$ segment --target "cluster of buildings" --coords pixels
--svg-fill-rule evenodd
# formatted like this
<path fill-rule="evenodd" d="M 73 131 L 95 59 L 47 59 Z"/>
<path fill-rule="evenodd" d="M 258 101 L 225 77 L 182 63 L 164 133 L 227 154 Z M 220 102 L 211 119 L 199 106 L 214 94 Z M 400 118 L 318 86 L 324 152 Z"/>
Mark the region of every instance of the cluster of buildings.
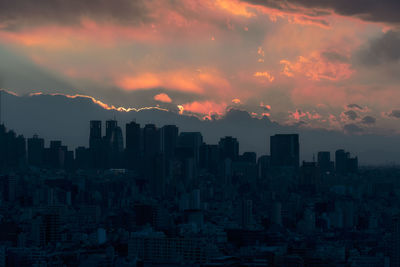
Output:
<path fill-rule="evenodd" d="M 300 163 L 300 144 L 298 134 L 278 134 L 270 137 L 270 153 L 258 157 L 254 152 L 240 152 L 239 140 L 229 136 L 221 138 L 217 144 L 206 144 L 200 132 L 182 132 L 173 124 L 159 128 L 152 124 L 147 124 L 142 128 L 136 121 L 126 124 L 125 135 L 114 119 L 106 122 L 104 135 L 101 121 L 90 121 L 89 147 L 79 147 L 71 151 L 59 141 L 51 141 L 48 148 L 39 136 L 26 139 L 1 126 L 0 131 L 0 266 L 274 266 L 279 267 L 352 266 L 400 267 L 400 222 L 399 211 L 400 195 L 399 170 L 392 168 L 358 168 L 358 159 L 343 150 L 337 150 L 332 161 L 330 152 L 318 152 L 316 161 Z"/>

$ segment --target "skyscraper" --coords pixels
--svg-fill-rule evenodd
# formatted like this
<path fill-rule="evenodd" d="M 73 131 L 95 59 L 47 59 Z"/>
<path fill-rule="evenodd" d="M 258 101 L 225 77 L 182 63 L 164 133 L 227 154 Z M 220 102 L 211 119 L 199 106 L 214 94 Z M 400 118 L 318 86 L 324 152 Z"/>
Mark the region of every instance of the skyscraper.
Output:
<path fill-rule="evenodd" d="M 99 142 L 102 138 L 102 122 L 97 120 L 94 120 L 90 121 L 90 135 L 89 146 L 91 149 L 97 146 Z"/>
<path fill-rule="evenodd" d="M 167 159 L 171 159 L 174 157 L 174 153 L 177 146 L 178 138 L 178 133 L 179 131 L 177 126 L 173 125 L 166 125 L 162 127 L 161 131 L 161 135 L 162 151 Z"/>
<path fill-rule="evenodd" d="M 344 151 L 343 149 L 340 149 L 335 152 L 335 160 L 336 172 L 340 173 L 342 174 L 346 172 L 346 162 L 349 157 L 349 153 Z"/>
<path fill-rule="evenodd" d="M 144 158 L 153 158 L 161 151 L 160 144 L 160 133 L 156 126 L 153 124 L 146 124 L 143 130 L 144 153 Z"/>
<path fill-rule="evenodd" d="M 196 165 L 200 164 L 199 163 L 200 155 L 200 147 L 203 143 L 203 137 L 201 133 L 199 132 L 182 132 L 179 136 L 178 143 L 179 147 L 189 149 L 192 151 L 194 160 Z"/>
<path fill-rule="evenodd" d="M 107 120 L 106 123 L 106 134 L 105 138 L 109 140 L 110 139 L 111 139 L 112 134 L 114 131 L 114 130 L 117 126 L 117 121 L 115 120 Z"/>
<path fill-rule="evenodd" d="M 104 167 L 105 159 L 105 155 L 103 142 L 102 135 L 102 122 L 97 120 L 94 120 L 90 121 L 90 130 L 89 147 L 91 156 L 91 160 L 89 162 L 93 164 L 93 167 L 98 168 L 102 168 Z"/>
<path fill-rule="evenodd" d="M 140 124 L 139 124 L 135 122 L 131 122 L 126 124 L 126 148 L 129 153 L 139 154 L 141 152 L 142 142 L 142 136 L 141 131 Z"/>
<path fill-rule="evenodd" d="M 36 135 L 32 136 L 34 137 L 28 139 L 28 163 L 31 165 L 37 166 L 41 166 L 43 164 L 44 148 L 44 139 L 40 138 Z"/>
<path fill-rule="evenodd" d="M 332 165 L 330 158 L 330 152 L 328 151 L 322 151 L 318 152 L 318 166 L 321 172 L 321 173 L 325 173 L 329 171 L 332 171 Z"/>
<path fill-rule="evenodd" d="M 270 137 L 270 144 L 271 164 L 272 166 L 285 167 L 293 167 L 297 169 L 299 166 L 299 134 L 278 134 Z"/>
<path fill-rule="evenodd" d="M 220 159 L 224 160 L 224 159 L 228 158 L 232 160 L 236 160 L 239 154 L 239 144 L 236 138 L 234 138 L 230 136 L 226 136 L 226 137 L 220 139 L 219 143 L 220 155 Z"/>

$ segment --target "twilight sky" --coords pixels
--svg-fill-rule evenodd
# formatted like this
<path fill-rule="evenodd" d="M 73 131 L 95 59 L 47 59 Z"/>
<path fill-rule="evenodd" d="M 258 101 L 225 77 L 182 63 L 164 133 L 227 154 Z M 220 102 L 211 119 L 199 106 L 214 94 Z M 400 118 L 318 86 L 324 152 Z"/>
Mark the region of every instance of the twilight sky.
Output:
<path fill-rule="evenodd" d="M 204 118 L 223 114 L 231 107 L 243 109 L 259 117 L 265 116 L 284 124 L 300 123 L 306 127 L 335 129 L 354 134 L 372 133 L 387 134 L 400 134 L 400 2 L 396 0 L 249 0 L 245 1 L 233 0 L 50 0 L 0 0 L 0 87 L 19 94 L 43 92 L 91 96 L 109 105 L 139 108 L 149 106 L 157 106 L 186 114 L 192 113 Z"/>

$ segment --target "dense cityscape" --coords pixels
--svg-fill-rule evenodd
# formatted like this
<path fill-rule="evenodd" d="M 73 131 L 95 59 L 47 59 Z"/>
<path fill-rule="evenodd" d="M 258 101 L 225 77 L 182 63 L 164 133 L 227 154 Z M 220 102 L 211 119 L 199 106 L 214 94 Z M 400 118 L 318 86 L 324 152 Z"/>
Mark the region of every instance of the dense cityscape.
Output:
<path fill-rule="evenodd" d="M 79 147 L 72 151 L 60 141 L 50 141 L 50 147 L 45 147 L 45 140 L 35 135 L 27 139 L 2 125 L 0 131 L 0 163 L 1 171 L 0 210 L 0 266 L 283 266 L 350 266 L 400 266 L 400 221 L 397 215 L 399 203 L 399 170 L 394 168 L 358 168 L 358 159 L 341 148 L 334 152 L 334 162 L 329 151 L 319 151 L 314 161 L 300 163 L 299 152 L 301 147 L 298 134 L 278 134 L 270 137 L 270 152 L 258 157 L 254 152 L 239 153 L 239 141 L 231 136 L 222 137 L 218 144 L 205 144 L 201 132 L 182 132 L 174 125 L 166 125 L 160 128 L 150 123 L 143 127 L 134 121 L 126 125 L 125 143 L 122 130 L 115 120 L 108 120 L 103 137 L 102 121 L 90 121 L 89 147 Z"/>

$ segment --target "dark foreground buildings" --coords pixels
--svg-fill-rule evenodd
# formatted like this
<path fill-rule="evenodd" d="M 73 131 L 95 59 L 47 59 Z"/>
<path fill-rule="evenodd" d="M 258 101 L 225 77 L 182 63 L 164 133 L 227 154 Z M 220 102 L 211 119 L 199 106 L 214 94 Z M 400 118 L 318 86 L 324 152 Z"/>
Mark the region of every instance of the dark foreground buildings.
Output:
<path fill-rule="evenodd" d="M 79 147 L 72 151 L 60 141 L 46 142 L 37 135 L 27 140 L 2 126 L 0 130 L 0 266 L 275 266 L 279 267 L 298 266 L 399 266 L 400 244 L 398 209 L 400 202 L 399 169 L 359 168 L 357 158 L 340 149 L 335 152 L 334 163 L 329 151 L 318 152 L 317 162 L 300 162 L 300 143 L 298 134 L 270 136 L 270 154 L 258 156 L 253 152 L 240 150 L 239 140 L 230 136 L 222 137 L 217 144 L 206 144 L 200 132 L 182 132 L 174 125 L 159 126 L 152 124 L 141 125 L 135 122 L 125 124 L 125 132 L 114 119 L 104 123 L 100 121 L 90 121 L 89 147 Z"/>

